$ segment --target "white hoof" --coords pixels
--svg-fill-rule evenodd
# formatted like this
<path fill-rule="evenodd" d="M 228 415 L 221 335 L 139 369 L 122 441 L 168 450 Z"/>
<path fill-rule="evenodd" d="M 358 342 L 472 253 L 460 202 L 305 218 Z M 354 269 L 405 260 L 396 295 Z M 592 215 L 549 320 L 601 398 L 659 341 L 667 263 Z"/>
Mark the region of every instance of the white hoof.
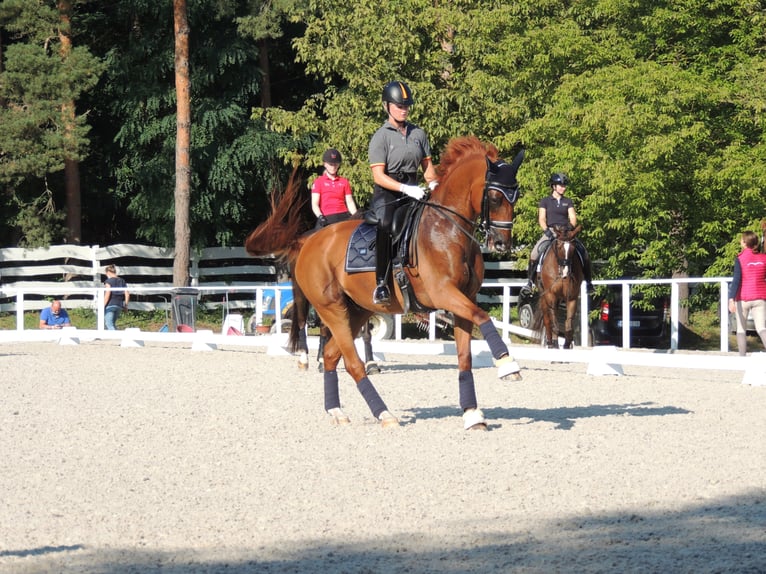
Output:
<path fill-rule="evenodd" d="M 392 414 L 386 410 L 380 414 L 379 418 L 382 428 L 390 428 L 399 426 L 399 420 Z"/>
<path fill-rule="evenodd" d="M 299 355 L 298 362 L 298 366 L 300 370 L 307 370 L 308 368 L 308 357 L 307 353 L 303 352 Z"/>
<path fill-rule="evenodd" d="M 482 411 L 478 408 L 466 410 L 463 414 L 464 426 L 464 430 L 486 430 L 487 428 L 486 421 Z"/>
<path fill-rule="evenodd" d="M 350 418 L 339 408 L 334 408 L 327 411 L 331 418 L 331 423 L 334 425 L 347 425 L 351 423 Z"/>
<path fill-rule="evenodd" d="M 507 355 L 497 361 L 498 373 L 498 378 L 502 379 L 510 376 L 514 379 L 517 380 L 521 378 L 520 371 L 520 367 L 517 362 Z"/>

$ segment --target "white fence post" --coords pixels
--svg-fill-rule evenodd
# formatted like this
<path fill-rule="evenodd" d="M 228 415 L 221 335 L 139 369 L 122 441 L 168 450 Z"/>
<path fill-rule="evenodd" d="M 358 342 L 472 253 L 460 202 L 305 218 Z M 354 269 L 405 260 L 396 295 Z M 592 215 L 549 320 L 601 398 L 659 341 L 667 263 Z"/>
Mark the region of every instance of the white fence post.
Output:
<path fill-rule="evenodd" d="M 670 327 L 671 331 L 670 336 L 670 350 L 677 350 L 679 343 L 679 317 L 680 295 L 680 287 L 679 283 L 674 281 L 671 285 L 670 316 Z"/>
<path fill-rule="evenodd" d="M 728 352 L 729 348 L 729 333 L 728 310 L 728 282 L 722 281 L 720 285 L 720 323 L 721 327 L 720 334 L 720 343 L 722 352 Z"/>
<path fill-rule="evenodd" d="M 16 319 L 17 331 L 24 331 L 24 290 L 18 290 L 16 298 Z"/>
<path fill-rule="evenodd" d="M 97 314 L 97 325 L 96 327 L 98 331 L 104 331 L 104 319 L 105 311 L 104 306 L 105 288 L 100 288 L 96 291 L 95 295 Z"/>

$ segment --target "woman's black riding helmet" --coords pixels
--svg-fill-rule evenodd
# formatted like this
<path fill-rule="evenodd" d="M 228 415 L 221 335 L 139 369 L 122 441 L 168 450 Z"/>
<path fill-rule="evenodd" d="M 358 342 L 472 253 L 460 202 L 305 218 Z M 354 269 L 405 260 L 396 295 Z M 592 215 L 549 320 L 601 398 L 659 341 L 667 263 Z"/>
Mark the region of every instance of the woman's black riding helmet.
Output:
<path fill-rule="evenodd" d="M 569 180 L 568 176 L 564 173 L 555 173 L 550 176 L 549 185 L 560 185 L 565 187 L 569 185 Z"/>
<path fill-rule="evenodd" d="M 399 81 L 392 81 L 385 85 L 382 92 L 382 101 L 403 105 L 411 106 L 415 103 L 412 97 L 412 93 L 409 87 L 406 83 Z"/>

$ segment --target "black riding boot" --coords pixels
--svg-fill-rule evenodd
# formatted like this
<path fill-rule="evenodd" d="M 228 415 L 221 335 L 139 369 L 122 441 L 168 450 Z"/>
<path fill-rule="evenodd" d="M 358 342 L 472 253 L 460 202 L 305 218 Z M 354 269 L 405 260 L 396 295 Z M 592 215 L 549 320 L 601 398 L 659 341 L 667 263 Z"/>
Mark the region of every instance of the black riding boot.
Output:
<path fill-rule="evenodd" d="M 527 295 L 532 293 L 534 289 L 534 283 L 536 271 L 537 264 L 537 260 L 530 259 L 528 264 L 527 275 L 527 283 L 521 290 L 523 294 Z"/>
<path fill-rule="evenodd" d="M 592 283 L 592 270 L 591 261 L 589 256 L 586 251 L 583 258 L 583 270 L 584 276 L 586 283 L 586 289 L 588 293 L 592 293 L 594 291 L 594 287 Z"/>
<path fill-rule="evenodd" d="M 386 305 L 390 302 L 390 291 L 388 286 L 388 282 L 391 242 L 390 233 L 379 226 L 377 230 L 376 239 L 376 287 L 373 294 L 373 303 Z"/>

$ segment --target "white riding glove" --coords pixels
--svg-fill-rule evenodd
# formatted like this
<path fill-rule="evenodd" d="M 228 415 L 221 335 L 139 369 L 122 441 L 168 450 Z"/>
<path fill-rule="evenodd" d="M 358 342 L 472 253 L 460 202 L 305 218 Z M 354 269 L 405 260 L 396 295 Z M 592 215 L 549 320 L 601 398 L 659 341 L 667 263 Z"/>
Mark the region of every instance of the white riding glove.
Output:
<path fill-rule="evenodd" d="M 423 198 L 425 194 L 425 190 L 417 185 L 400 184 L 400 192 L 401 192 L 417 200 L 419 200 Z"/>
<path fill-rule="evenodd" d="M 428 185 L 430 191 L 433 191 L 439 184 L 440 183 L 436 180 L 432 180 Z"/>

